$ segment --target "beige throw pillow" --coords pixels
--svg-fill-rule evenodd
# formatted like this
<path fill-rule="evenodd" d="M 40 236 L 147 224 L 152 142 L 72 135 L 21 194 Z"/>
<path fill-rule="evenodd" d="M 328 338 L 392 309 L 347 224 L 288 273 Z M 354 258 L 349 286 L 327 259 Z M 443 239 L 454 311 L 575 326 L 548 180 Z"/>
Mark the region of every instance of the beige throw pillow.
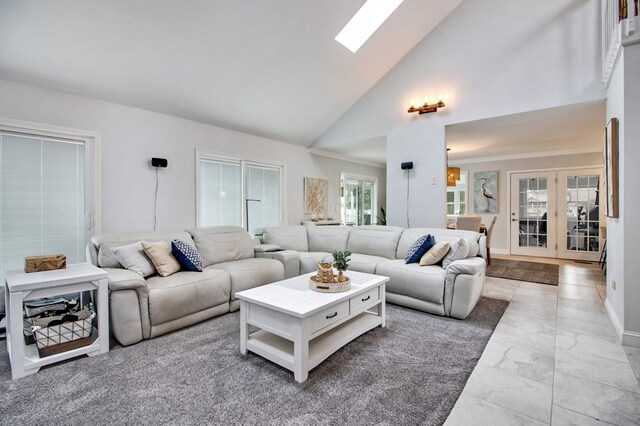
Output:
<path fill-rule="evenodd" d="M 439 262 L 443 259 L 450 249 L 450 243 L 445 241 L 436 243 L 436 244 L 423 255 L 419 262 L 420 266 L 424 266 L 437 264 Z"/>
<path fill-rule="evenodd" d="M 141 242 L 137 242 L 132 244 L 115 247 L 112 249 L 118 261 L 124 268 L 135 272 L 144 277 L 154 274 L 155 271 L 154 266 L 144 252 Z"/>
<path fill-rule="evenodd" d="M 168 276 L 180 270 L 180 265 L 171 252 L 171 246 L 168 241 L 146 242 L 142 241 L 142 246 L 146 254 L 151 260 L 158 274 L 164 277 Z"/>

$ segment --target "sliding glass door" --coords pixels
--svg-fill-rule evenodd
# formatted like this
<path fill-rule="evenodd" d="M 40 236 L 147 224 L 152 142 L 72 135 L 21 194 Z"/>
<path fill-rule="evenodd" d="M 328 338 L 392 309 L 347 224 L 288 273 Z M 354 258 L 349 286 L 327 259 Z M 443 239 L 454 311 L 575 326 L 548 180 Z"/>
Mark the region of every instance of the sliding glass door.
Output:
<path fill-rule="evenodd" d="M 62 253 L 66 255 L 68 264 L 85 262 L 85 245 L 90 237 L 91 227 L 90 221 L 91 199 L 85 195 L 87 183 L 85 142 L 0 132 L 0 277 L 3 283 L 6 270 L 23 269 L 25 256 Z"/>
<path fill-rule="evenodd" d="M 377 182 L 375 178 L 342 174 L 341 177 L 341 218 L 343 223 L 348 226 L 358 226 L 375 224 L 377 208 L 376 191 Z"/>
<path fill-rule="evenodd" d="M 207 156 L 201 155 L 199 161 L 199 169 L 198 226 L 211 226 L 232 225 L 244 227 L 252 233 L 258 228 L 281 225 L 283 218 L 282 166 L 261 164 L 242 160 L 238 160 Z"/>

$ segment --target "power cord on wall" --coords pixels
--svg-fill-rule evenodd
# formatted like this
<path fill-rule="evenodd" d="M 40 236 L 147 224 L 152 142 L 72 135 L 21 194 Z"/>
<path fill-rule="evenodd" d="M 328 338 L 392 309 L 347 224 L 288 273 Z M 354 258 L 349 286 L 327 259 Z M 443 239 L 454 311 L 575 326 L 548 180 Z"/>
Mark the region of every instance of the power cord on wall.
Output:
<path fill-rule="evenodd" d="M 159 182 L 158 167 L 155 167 L 155 178 L 156 180 L 155 185 L 154 206 L 154 224 L 153 229 L 155 232 L 157 225 L 157 206 L 158 192 Z"/>
<path fill-rule="evenodd" d="M 157 202 L 158 198 L 159 178 L 159 174 L 158 168 L 165 168 L 169 165 L 167 159 L 163 158 L 157 158 L 153 157 L 150 162 L 151 166 L 155 168 L 155 181 L 154 204 L 154 221 L 153 230 L 155 231 L 157 227 Z"/>
<path fill-rule="evenodd" d="M 407 228 L 410 228 L 409 211 L 409 194 L 410 196 L 409 187 L 409 177 L 410 171 L 408 168 L 406 171 L 407 181 L 407 185 L 406 204 L 406 214 Z"/>

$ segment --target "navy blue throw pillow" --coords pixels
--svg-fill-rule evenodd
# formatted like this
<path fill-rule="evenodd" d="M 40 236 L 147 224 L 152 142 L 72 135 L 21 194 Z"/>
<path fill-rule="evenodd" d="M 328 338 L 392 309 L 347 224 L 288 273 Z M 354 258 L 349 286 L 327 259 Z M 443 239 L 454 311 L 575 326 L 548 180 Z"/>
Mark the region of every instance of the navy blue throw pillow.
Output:
<path fill-rule="evenodd" d="M 435 243 L 435 238 L 431 235 L 424 235 L 415 241 L 409 249 L 406 256 L 405 260 L 406 264 L 419 262 L 422 257 Z"/>
<path fill-rule="evenodd" d="M 202 272 L 203 262 L 199 253 L 195 247 L 183 241 L 175 239 L 171 243 L 173 255 L 181 266 L 185 270 Z"/>

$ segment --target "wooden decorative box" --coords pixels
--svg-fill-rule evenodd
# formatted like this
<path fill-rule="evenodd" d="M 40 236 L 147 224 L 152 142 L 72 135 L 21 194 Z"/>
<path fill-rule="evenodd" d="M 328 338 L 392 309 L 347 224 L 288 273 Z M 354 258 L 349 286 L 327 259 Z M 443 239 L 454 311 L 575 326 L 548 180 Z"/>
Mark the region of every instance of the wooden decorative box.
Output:
<path fill-rule="evenodd" d="M 66 256 L 63 254 L 56 254 L 52 255 L 31 256 L 25 257 L 25 272 L 27 273 L 45 271 L 49 270 L 66 269 Z"/>

